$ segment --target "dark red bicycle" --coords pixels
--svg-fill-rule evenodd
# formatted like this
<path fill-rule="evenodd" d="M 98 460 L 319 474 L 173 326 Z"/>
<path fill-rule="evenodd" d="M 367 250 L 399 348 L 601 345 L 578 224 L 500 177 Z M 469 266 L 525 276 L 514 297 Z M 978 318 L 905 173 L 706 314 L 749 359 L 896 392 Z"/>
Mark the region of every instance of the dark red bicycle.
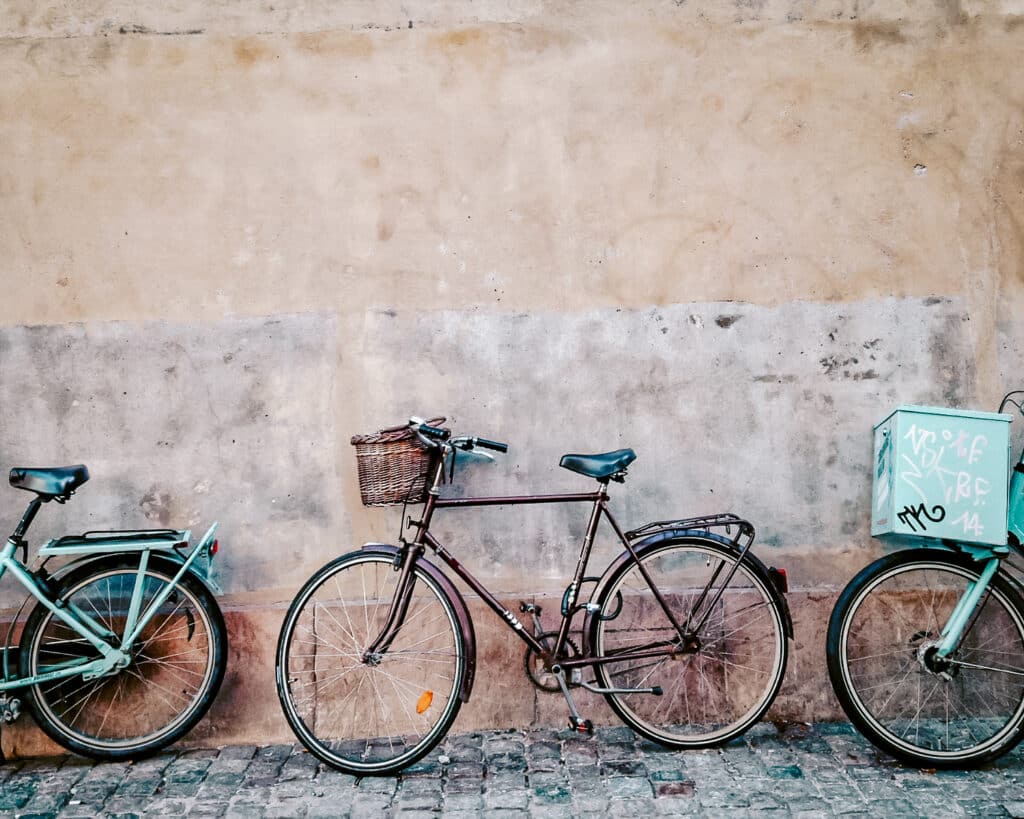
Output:
<path fill-rule="evenodd" d="M 444 737 L 473 688 L 476 650 L 473 624 L 465 600 L 447 575 L 425 556 L 428 549 L 490 607 L 526 643 L 526 670 L 536 686 L 565 695 L 573 731 L 593 730 L 574 705 L 572 690 L 580 687 L 604 695 L 615 712 L 638 733 L 672 750 L 719 745 L 741 734 L 765 714 L 782 685 L 792 631 L 784 571 L 766 567 L 751 551 L 755 529 L 732 513 L 657 522 L 624 533 L 609 510 L 609 482 L 622 482 L 636 454 L 630 449 L 592 455 L 564 455 L 561 466 L 597 481 L 597 489 L 588 493 L 446 499 L 438 492 L 457 453 L 486 449 L 505 453 L 508 445 L 475 437 L 456 437 L 436 424 L 412 418 L 409 425 L 355 438 L 364 504 L 425 502 L 421 515 L 407 524 L 413 536 L 397 545 L 369 544 L 324 566 L 303 586 L 288 610 L 277 646 L 276 681 L 284 713 L 302 744 L 324 762 L 357 776 L 394 774 L 422 757 Z M 540 606 L 525 601 L 518 607 L 527 624 L 501 603 L 429 531 L 437 509 L 539 504 L 590 503 L 591 511 L 576 570 L 562 597 L 558 630 L 544 631 Z M 609 523 L 625 549 L 599 577 L 586 574 L 595 534 L 602 517 Z"/>

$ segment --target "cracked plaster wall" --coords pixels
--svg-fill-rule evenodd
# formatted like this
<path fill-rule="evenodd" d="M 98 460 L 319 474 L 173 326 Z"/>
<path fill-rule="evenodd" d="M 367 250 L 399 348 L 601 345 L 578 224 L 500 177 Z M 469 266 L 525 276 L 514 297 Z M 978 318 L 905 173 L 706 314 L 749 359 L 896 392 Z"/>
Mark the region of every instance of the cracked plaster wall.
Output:
<path fill-rule="evenodd" d="M 1024 2 L 653 2 L 644 4 L 544 2 L 150 3 L 1 1 L 0 13 L 0 393 L 0 464 L 87 460 L 95 478 L 67 508 L 44 510 L 39 536 L 95 524 L 195 526 L 219 517 L 226 546 L 220 569 L 244 649 L 237 662 L 270 663 L 253 645 L 275 639 L 280 606 L 317 565 L 356 542 L 395 538 L 398 513 L 360 508 L 349 436 L 418 412 L 450 414 L 462 429 L 511 442 L 510 457 L 463 473 L 480 490 L 581 489 L 581 480 L 555 467 L 560 452 L 634 446 L 641 455 L 615 504 L 627 526 L 658 516 L 734 509 L 755 522 L 765 560 L 787 564 L 792 581 L 810 595 L 793 686 L 820 687 L 821 599 L 881 550 L 868 536 L 870 429 L 895 404 L 913 402 L 991 408 L 1005 389 L 1020 386 L 1024 200 Z M 512 524 L 497 512 L 466 513 L 441 527 L 480 576 L 512 598 L 571 571 L 581 515 L 536 508 Z M 228 703 L 211 717 L 208 735 L 231 738 Z M 3 491 L 12 526 L 23 496 Z M 283 727 L 267 715 L 267 736 Z"/>

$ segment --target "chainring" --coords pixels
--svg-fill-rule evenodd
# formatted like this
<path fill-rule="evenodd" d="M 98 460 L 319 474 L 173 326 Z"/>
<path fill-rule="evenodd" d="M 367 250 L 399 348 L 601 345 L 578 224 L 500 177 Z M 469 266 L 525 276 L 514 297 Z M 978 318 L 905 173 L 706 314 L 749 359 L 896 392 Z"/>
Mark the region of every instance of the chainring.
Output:
<path fill-rule="evenodd" d="M 543 659 L 531 648 L 527 648 L 524 657 L 524 664 L 526 673 L 532 684 L 538 689 L 548 692 L 560 692 L 561 689 L 555 676 L 545 669 Z M 565 659 L 574 658 L 581 656 L 579 648 L 571 638 L 567 638 L 565 645 Z M 547 648 L 554 644 L 557 639 L 558 633 L 553 631 L 543 633 L 537 637 L 538 641 Z"/>

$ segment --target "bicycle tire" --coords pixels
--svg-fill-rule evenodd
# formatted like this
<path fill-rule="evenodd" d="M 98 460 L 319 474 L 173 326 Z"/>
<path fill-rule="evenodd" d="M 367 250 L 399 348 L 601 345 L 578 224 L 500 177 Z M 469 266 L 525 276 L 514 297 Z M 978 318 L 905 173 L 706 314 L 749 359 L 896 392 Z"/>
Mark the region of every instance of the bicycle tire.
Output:
<path fill-rule="evenodd" d="M 50 738 L 71 751 L 100 760 L 138 759 L 152 754 L 183 737 L 205 715 L 220 688 L 227 662 L 227 637 L 222 613 L 213 595 L 200 580 L 187 572 L 147 625 L 132 649 L 132 663 L 124 669 L 94 680 L 71 677 L 27 687 L 27 702 L 38 725 Z M 65 605 L 74 604 L 120 636 L 138 574 L 139 557 L 107 556 L 74 570 L 60 579 L 53 597 Z M 20 643 L 20 673 L 24 677 L 45 672 L 48 665 L 66 661 L 69 656 L 96 659 L 101 654 L 39 602 L 29 615 Z M 141 612 L 164 586 L 170 584 L 181 565 L 152 556 L 145 572 Z"/>
<path fill-rule="evenodd" d="M 963 555 L 932 548 L 920 548 L 886 555 L 863 569 L 843 590 L 831 614 L 826 642 L 829 678 L 845 713 L 866 738 L 882 750 L 911 765 L 935 768 L 971 768 L 991 761 L 1012 749 L 1024 736 L 1024 601 L 1016 584 L 998 572 L 957 650 L 943 664 L 931 652 L 966 584 L 978 578 L 982 565 Z M 967 662 L 990 669 L 967 667 Z"/>
<path fill-rule="evenodd" d="M 420 564 L 414 567 L 413 599 L 390 647 L 368 662 L 363 652 L 382 630 L 399 576 L 393 555 L 356 551 L 336 559 L 316 572 L 295 597 L 285 618 L 277 646 L 276 675 L 278 695 L 287 721 L 302 744 L 323 762 L 355 776 L 394 774 L 423 757 L 444 737 L 460 710 L 463 685 L 469 661 L 466 636 L 461 632 L 455 606 L 442 586 Z"/>
<path fill-rule="evenodd" d="M 607 693 L 603 695 L 617 715 L 636 732 L 661 745 L 678 750 L 718 746 L 744 733 L 765 714 L 781 688 L 788 659 L 787 606 L 761 563 L 748 553 L 697 635 L 699 647 L 667 654 L 664 658 L 628 660 L 594 666 L 597 680 L 604 688 L 635 688 L 661 686 L 662 696 L 642 693 Z M 598 613 L 591 623 L 591 645 L 598 656 L 635 650 L 643 645 L 678 641 L 674 629 L 650 591 L 634 560 L 623 563 L 601 588 Z M 648 571 L 681 625 L 716 567 L 725 571 L 740 558 L 734 546 L 710 536 L 681 536 L 639 549 L 638 558 Z"/>

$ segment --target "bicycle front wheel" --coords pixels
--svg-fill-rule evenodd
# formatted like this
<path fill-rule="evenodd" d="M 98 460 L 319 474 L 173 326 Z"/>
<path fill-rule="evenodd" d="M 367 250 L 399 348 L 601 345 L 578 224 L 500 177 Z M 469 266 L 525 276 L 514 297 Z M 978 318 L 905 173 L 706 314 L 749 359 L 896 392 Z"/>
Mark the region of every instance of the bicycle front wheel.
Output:
<path fill-rule="evenodd" d="M 996 573 L 955 651 L 944 660 L 936 654 L 942 630 L 968 585 L 977 581 L 983 565 L 963 556 L 934 549 L 916 549 L 885 556 L 862 570 L 843 591 L 831 615 L 827 639 L 828 670 L 835 693 L 849 718 L 875 746 L 911 764 L 930 767 L 973 767 L 989 761 L 1012 749 L 1024 732 L 1024 603 L 1016 587 Z"/>
<path fill-rule="evenodd" d="M 597 656 L 622 658 L 594 666 L 601 686 L 620 690 L 604 695 L 615 712 L 638 733 L 666 747 L 681 749 L 716 746 L 743 733 L 766 713 L 782 685 L 788 654 L 784 601 L 763 567 L 748 556 L 741 561 L 726 589 L 712 606 L 714 595 L 740 557 L 736 549 L 710 538 L 694 537 L 655 546 L 639 553 L 639 564 L 629 560 L 609 582 L 600 601 L 592 638 Z M 682 642 L 643 574 L 645 570 L 688 638 Z M 662 695 L 622 689 L 648 689 L 659 687 Z"/>
<path fill-rule="evenodd" d="M 392 642 L 371 655 L 366 652 L 385 627 L 400 575 L 390 555 L 359 551 L 330 562 L 310 579 L 295 598 L 285 618 L 277 648 L 277 691 L 287 720 L 302 744 L 325 763 L 356 776 L 393 774 L 422 757 L 443 738 L 461 707 L 460 693 L 467 670 L 467 647 L 451 600 L 435 579 L 419 565 L 414 567 L 409 604 Z"/>
<path fill-rule="evenodd" d="M 101 760 L 134 759 L 152 754 L 180 738 L 204 716 L 219 689 L 226 667 L 227 637 L 222 615 L 214 597 L 198 579 L 187 572 L 149 621 L 130 650 L 131 663 L 121 671 L 89 681 L 77 675 L 28 687 L 28 703 L 41 730 L 67 749 Z M 54 597 L 67 611 L 78 611 L 109 632 L 109 643 L 119 646 L 137 581 L 141 584 L 141 614 L 173 580 L 178 567 L 153 557 L 140 579 L 138 555 L 108 557 L 81 567 L 62 579 Z M 100 658 L 100 651 L 39 603 L 28 617 L 20 644 L 21 676 L 42 675 L 76 662 L 83 664 Z"/>

